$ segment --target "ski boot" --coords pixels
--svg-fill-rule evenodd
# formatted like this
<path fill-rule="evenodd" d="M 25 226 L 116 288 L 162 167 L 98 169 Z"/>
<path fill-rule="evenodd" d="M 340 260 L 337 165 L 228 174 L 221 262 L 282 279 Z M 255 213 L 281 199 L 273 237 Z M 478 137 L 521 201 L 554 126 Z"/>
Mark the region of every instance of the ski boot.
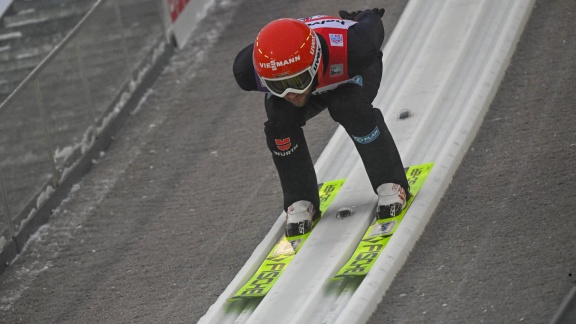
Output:
<path fill-rule="evenodd" d="M 305 234 L 311 231 L 315 222 L 320 216 L 320 212 L 314 208 L 313 204 L 308 201 L 302 200 L 294 203 L 288 207 L 286 215 L 286 227 L 285 234 L 287 238 L 288 238 Z"/>
<path fill-rule="evenodd" d="M 386 183 L 381 185 L 377 188 L 378 200 L 378 206 L 376 212 L 376 218 L 379 220 L 394 217 L 400 215 L 402 211 L 406 206 L 407 197 L 408 197 L 403 187 L 397 184 L 391 183 Z"/>

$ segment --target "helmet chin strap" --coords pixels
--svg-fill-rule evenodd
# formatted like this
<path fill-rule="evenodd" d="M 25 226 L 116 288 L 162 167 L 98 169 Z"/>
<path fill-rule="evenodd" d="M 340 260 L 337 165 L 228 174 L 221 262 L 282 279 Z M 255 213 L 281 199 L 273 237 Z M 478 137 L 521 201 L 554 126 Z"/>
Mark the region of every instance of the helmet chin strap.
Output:
<path fill-rule="evenodd" d="M 318 73 L 317 73 L 312 82 L 312 84 L 310 88 L 311 88 L 311 92 L 314 92 L 319 84 L 319 77 Z"/>

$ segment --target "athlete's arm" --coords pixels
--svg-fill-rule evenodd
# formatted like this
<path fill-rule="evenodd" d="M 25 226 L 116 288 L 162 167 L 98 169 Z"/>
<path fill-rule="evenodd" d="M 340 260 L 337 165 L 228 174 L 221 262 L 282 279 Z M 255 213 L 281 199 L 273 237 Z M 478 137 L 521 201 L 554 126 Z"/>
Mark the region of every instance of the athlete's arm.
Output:
<path fill-rule="evenodd" d="M 254 69 L 252 56 L 254 44 L 250 44 L 239 52 L 236 57 L 233 66 L 233 70 L 234 76 L 238 84 L 243 90 L 250 91 L 254 91 L 258 90 L 255 73 Z"/>
<path fill-rule="evenodd" d="M 382 59 L 381 47 L 384 41 L 384 28 L 380 16 L 372 10 L 366 10 L 353 17 L 358 23 L 350 27 L 348 34 L 348 62 L 349 66 L 348 69 L 350 77 L 361 74 L 364 69 L 372 64 L 376 60 Z"/>

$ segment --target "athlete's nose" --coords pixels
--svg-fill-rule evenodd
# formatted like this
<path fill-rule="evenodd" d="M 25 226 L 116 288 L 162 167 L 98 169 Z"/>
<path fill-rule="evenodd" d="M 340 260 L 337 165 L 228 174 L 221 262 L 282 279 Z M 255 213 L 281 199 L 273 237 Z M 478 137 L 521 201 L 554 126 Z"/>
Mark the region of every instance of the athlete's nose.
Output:
<path fill-rule="evenodd" d="M 288 99 L 293 100 L 298 98 L 299 94 L 293 93 L 289 93 L 284 96 Z"/>

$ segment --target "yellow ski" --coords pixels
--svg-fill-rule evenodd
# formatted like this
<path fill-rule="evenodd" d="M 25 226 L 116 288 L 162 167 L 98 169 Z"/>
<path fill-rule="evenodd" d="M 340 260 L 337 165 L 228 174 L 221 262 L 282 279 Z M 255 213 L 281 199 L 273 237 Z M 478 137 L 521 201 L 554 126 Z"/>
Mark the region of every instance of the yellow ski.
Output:
<path fill-rule="evenodd" d="M 399 225 L 420 189 L 425 181 L 433 166 L 433 163 L 426 164 L 418 165 L 409 167 L 407 171 L 407 176 L 412 196 L 408 199 L 406 207 L 399 216 L 376 221 L 371 225 L 365 233 L 361 241 L 349 260 L 330 281 L 341 280 L 348 278 L 355 278 L 366 275 L 370 270 Z"/>

